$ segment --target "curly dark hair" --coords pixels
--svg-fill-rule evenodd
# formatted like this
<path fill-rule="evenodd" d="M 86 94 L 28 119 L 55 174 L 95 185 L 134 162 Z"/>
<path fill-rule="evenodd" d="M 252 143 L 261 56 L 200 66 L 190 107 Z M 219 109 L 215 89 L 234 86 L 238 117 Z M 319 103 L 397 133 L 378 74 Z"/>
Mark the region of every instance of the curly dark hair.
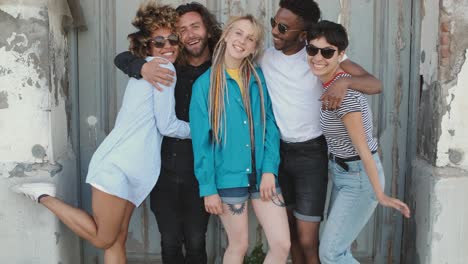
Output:
<path fill-rule="evenodd" d="M 199 14 L 202 18 L 203 23 L 209 33 L 211 37 L 208 40 L 208 46 L 211 54 L 212 54 L 216 45 L 219 40 L 222 33 L 222 29 L 221 25 L 216 18 L 206 7 L 201 4 L 197 2 L 190 2 L 192 3 L 180 4 L 176 9 L 180 17 L 181 16 L 189 12 L 195 12 Z"/>
<path fill-rule="evenodd" d="M 303 19 L 305 28 L 308 28 L 319 21 L 321 17 L 321 12 L 319 7 L 317 3 L 313 0 L 280 0 L 279 7 L 287 9 Z"/>
<path fill-rule="evenodd" d="M 131 53 L 141 58 L 144 58 L 148 56 L 150 51 L 150 47 L 149 43 L 151 39 L 151 33 L 160 28 L 168 28 L 177 33 L 177 28 L 176 26 L 178 18 L 178 14 L 174 8 L 168 5 L 159 5 L 156 1 L 152 0 L 140 5 L 135 17 L 132 22 L 132 25 L 136 27 L 139 31 L 129 34 L 128 39 L 130 43 L 129 50 Z"/>

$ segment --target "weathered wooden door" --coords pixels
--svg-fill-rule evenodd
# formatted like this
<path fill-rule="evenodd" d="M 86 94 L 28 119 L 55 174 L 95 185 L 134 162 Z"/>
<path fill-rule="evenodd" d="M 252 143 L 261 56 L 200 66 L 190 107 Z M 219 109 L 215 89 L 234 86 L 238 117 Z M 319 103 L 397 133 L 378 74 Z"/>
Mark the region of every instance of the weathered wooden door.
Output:
<path fill-rule="evenodd" d="M 394 1 L 351 0 L 318 1 L 323 13 L 323 18 L 340 22 L 348 29 L 350 44 L 347 54 L 350 58 L 361 65 L 380 79 L 384 86 L 382 95 L 370 97 L 374 116 L 374 131 L 379 140 L 381 156 L 386 178 L 385 192 L 402 199 L 404 195 L 405 174 L 408 165 L 406 155 L 410 85 L 410 68 L 412 55 L 411 51 L 416 39 L 412 39 L 412 23 L 413 1 L 398 0 Z M 402 227 L 402 218 L 397 212 L 379 206 L 374 215 L 353 245 L 354 254 L 364 263 L 400 263 Z"/>
<path fill-rule="evenodd" d="M 386 193 L 403 197 L 405 171 L 406 167 L 406 141 L 409 87 L 411 32 L 411 15 L 412 1 L 397 0 L 393 1 L 377 0 L 318 0 L 323 18 L 342 23 L 348 30 L 350 38 L 350 45 L 347 55 L 383 81 L 385 91 L 379 96 L 370 97 L 373 106 L 375 130 L 379 139 L 386 177 Z M 127 49 L 126 35 L 134 30 L 130 23 L 140 1 L 112 0 L 80 0 L 88 29 L 78 33 L 78 76 L 80 95 L 80 148 L 83 204 L 88 210 L 90 206 L 90 190 L 84 183 L 90 158 L 98 145 L 112 128 L 128 78 L 113 67 L 113 59 L 116 53 Z M 377 263 L 399 263 L 401 242 L 402 220 L 395 212 L 379 207 L 371 220 L 353 245 L 353 250 L 362 262 Z M 128 244 L 129 259 L 135 263 L 155 263 L 160 257 L 159 234 L 155 220 L 147 202 L 134 212 L 131 223 Z M 247 12 L 252 13 L 264 22 L 267 38 L 266 45 L 271 45 L 269 18 L 274 15 L 278 7 L 279 0 L 268 1 L 260 0 L 206 0 L 200 2 L 209 8 L 221 22 L 225 22 L 230 15 L 239 15 Z M 219 256 L 226 244 L 221 225 L 212 217 L 208 234 L 207 244 L 210 262 L 219 262 Z M 85 263 L 102 263 L 102 255 L 86 242 L 83 251 Z M 256 241 L 256 219 L 251 215 L 251 243 Z M 178 0 L 166 0 L 161 2 L 175 6 L 188 1 Z"/>

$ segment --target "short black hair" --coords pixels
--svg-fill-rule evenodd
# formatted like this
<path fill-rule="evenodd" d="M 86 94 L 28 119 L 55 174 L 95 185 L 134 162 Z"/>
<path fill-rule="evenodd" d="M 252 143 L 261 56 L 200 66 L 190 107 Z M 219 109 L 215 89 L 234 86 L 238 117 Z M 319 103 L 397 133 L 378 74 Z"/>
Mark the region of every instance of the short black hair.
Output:
<path fill-rule="evenodd" d="M 195 12 L 200 15 L 208 33 L 212 36 L 208 39 L 208 46 L 211 54 L 220 38 L 222 33 L 222 29 L 221 25 L 217 20 L 215 16 L 203 5 L 197 2 L 191 2 L 189 3 L 179 5 L 176 9 L 177 13 L 181 16 L 187 13 L 191 12 Z"/>
<path fill-rule="evenodd" d="M 324 37 L 328 43 L 332 45 L 337 47 L 339 52 L 340 52 L 346 49 L 348 45 L 348 38 L 347 33 L 345 28 L 340 24 L 325 20 L 323 20 L 315 24 L 310 27 L 307 32 L 307 42 L 309 43 L 311 40 L 319 38 Z"/>
<path fill-rule="evenodd" d="M 279 7 L 287 9 L 303 19 L 306 28 L 308 28 L 319 21 L 321 16 L 321 12 L 319 7 L 317 3 L 313 0 L 280 0 Z"/>

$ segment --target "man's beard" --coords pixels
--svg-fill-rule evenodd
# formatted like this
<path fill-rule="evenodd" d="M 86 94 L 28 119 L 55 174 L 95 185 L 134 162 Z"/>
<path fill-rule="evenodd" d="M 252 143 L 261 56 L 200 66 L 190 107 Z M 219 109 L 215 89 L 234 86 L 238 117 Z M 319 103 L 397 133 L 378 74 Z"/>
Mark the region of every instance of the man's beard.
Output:
<path fill-rule="evenodd" d="M 192 57 L 200 57 L 203 53 L 206 47 L 207 47 L 208 41 L 207 39 L 201 39 L 200 42 L 200 48 L 193 49 L 185 48 L 186 54 Z"/>

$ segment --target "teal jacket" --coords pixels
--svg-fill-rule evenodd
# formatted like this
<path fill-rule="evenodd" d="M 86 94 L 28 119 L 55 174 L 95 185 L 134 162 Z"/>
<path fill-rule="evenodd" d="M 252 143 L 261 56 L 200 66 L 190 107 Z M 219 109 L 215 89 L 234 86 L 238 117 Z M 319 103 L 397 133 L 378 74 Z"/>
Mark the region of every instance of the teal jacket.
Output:
<path fill-rule="evenodd" d="M 218 189 L 249 186 L 248 175 L 252 171 L 249 125 L 248 118 L 242 100 L 242 96 L 238 84 L 226 73 L 228 91 L 225 100 L 226 124 L 221 127 L 223 138 L 219 144 L 214 144 L 211 135 L 211 127 L 209 122 L 208 101 L 211 68 L 196 80 L 193 86 L 189 117 L 194 155 L 195 174 L 199 183 L 200 197 L 216 194 Z M 261 79 L 263 88 L 266 119 L 265 125 L 261 117 L 261 103 L 258 86 L 253 75 L 249 83 L 253 115 L 255 142 L 255 154 L 257 174 L 257 189 L 260 184 L 262 173 L 269 172 L 277 175 L 280 160 L 279 151 L 280 134 L 273 113 L 270 99 L 262 71 L 257 67 L 257 72 Z M 264 124 L 267 129 L 263 135 Z"/>

